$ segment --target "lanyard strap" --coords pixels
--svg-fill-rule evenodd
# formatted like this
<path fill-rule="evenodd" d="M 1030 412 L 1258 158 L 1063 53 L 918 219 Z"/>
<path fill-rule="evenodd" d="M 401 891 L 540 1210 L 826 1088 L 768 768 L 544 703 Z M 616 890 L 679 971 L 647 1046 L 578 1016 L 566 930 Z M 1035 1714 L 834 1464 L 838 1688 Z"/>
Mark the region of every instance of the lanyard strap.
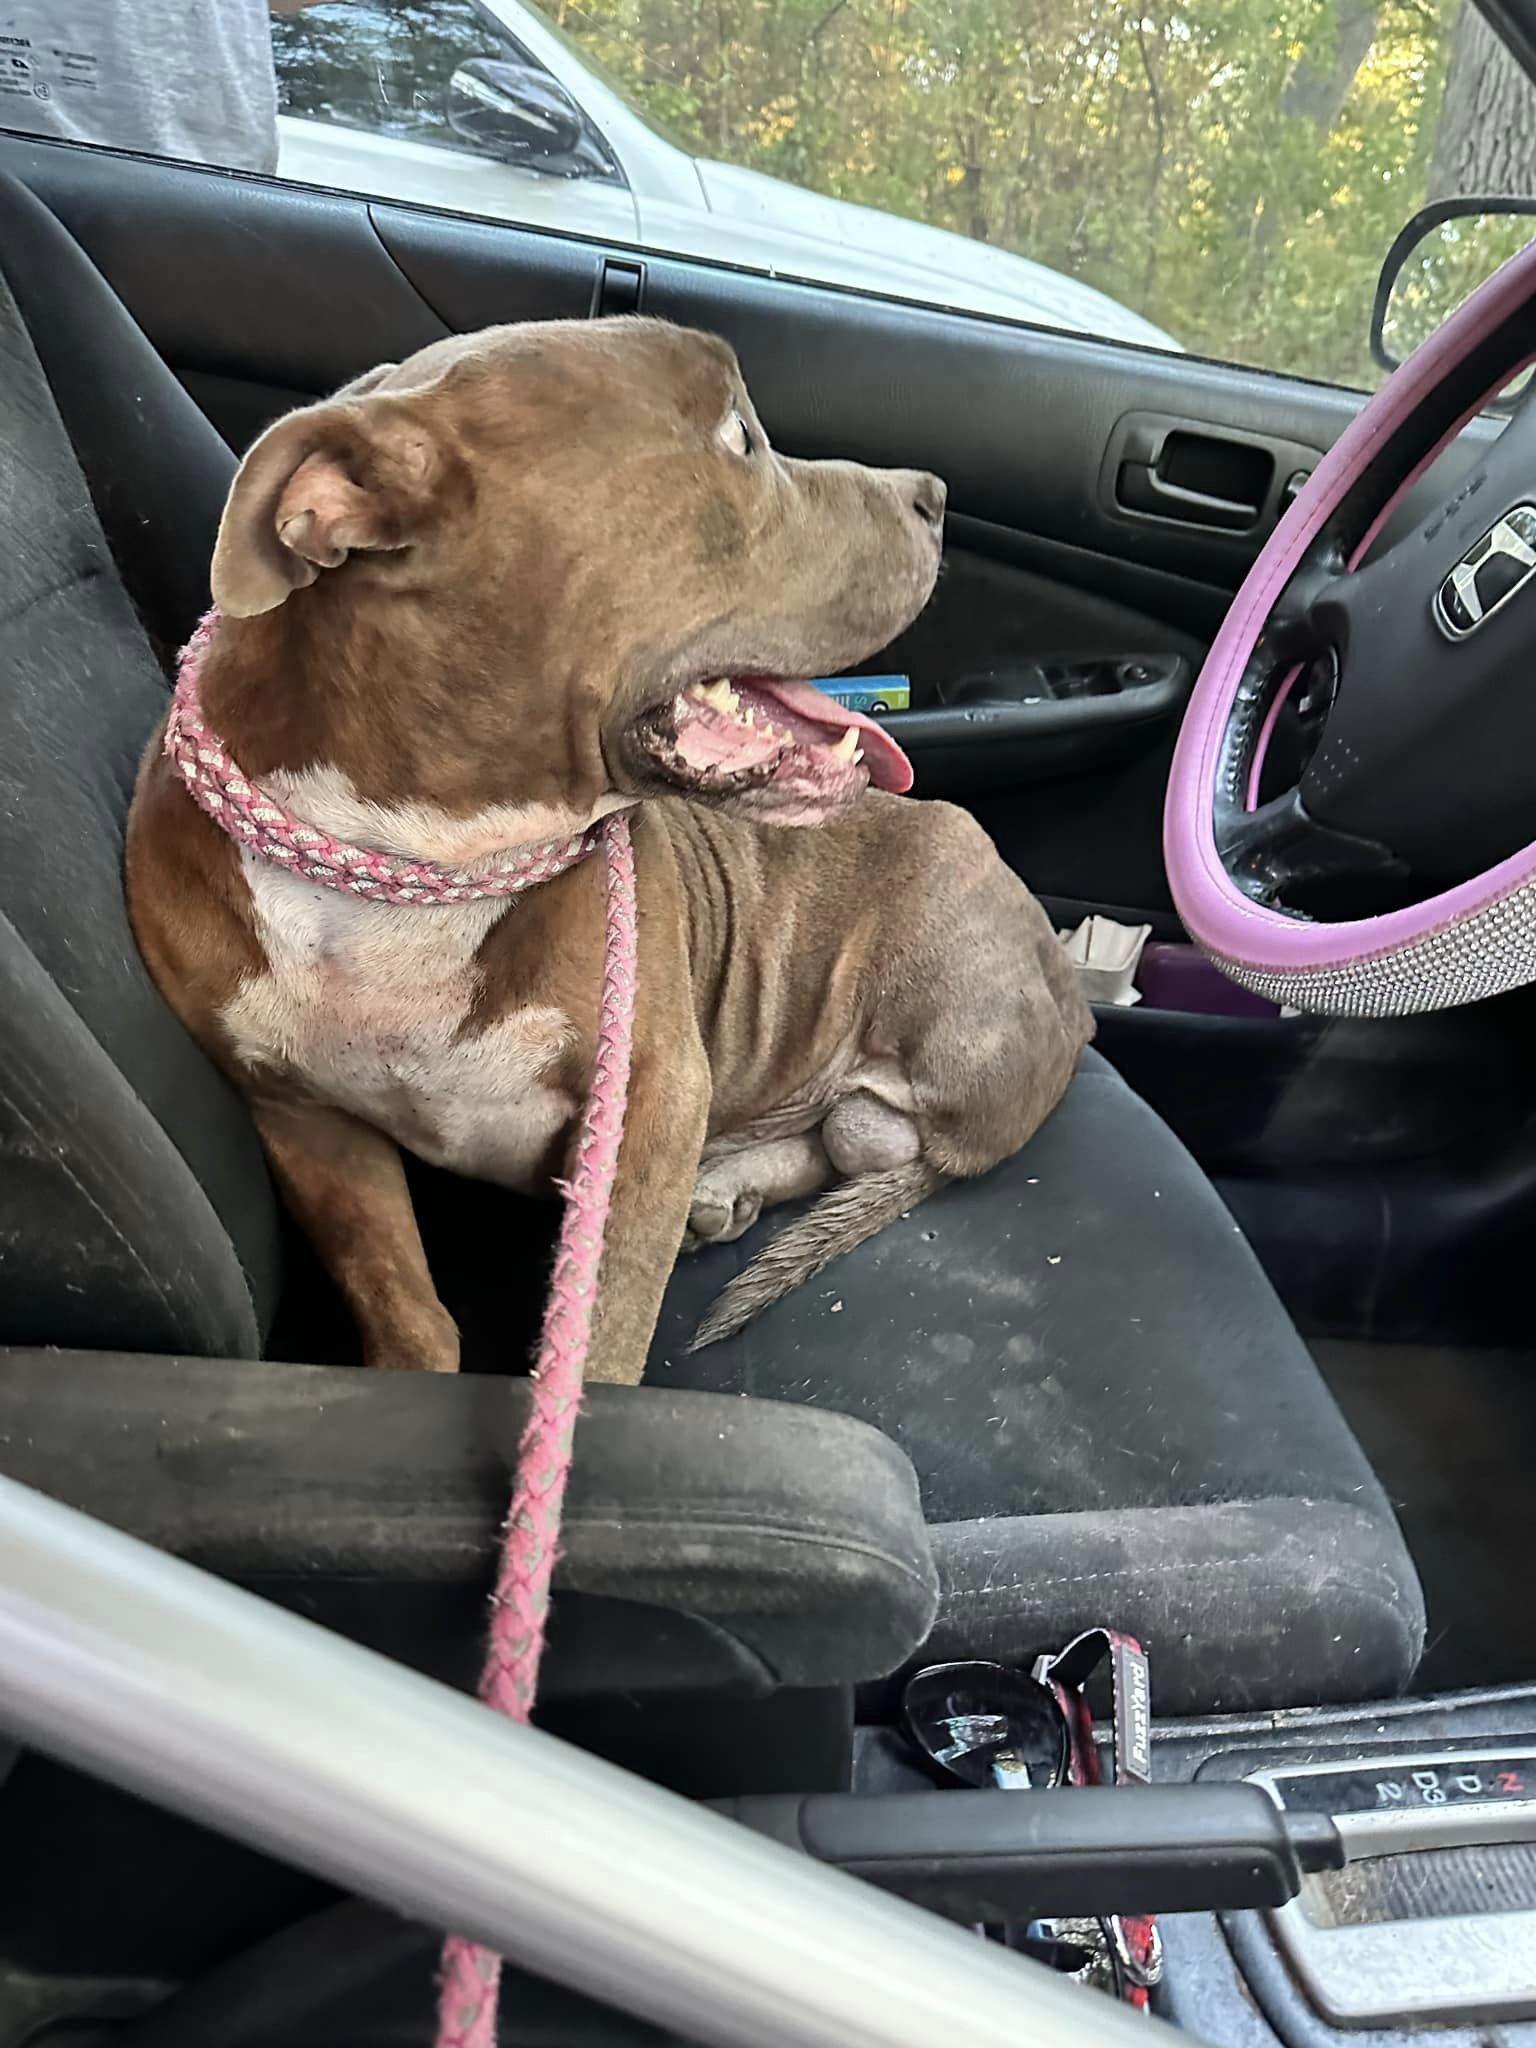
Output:
<path fill-rule="evenodd" d="M 1117 1786 L 1145 1785 L 1151 1780 L 1150 1685 L 1148 1659 L 1136 1639 L 1105 1627 L 1085 1631 L 1054 1656 L 1040 1657 L 1032 1675 L 1050 1689 L 1065 1719 L 1069 1742 L 1069 1775 L 1073 1785 L 1098 1786 L 1105 1781 L 1085 1690 L 1087 1681 L 1107 1657 L 1111 1666 L 1113 1781 Z M 1144 2009 L 1163 1969 L 1161 1944 L 1154 1916 L 1107 1916 L 1102 1923 L 1114 1953 L 1123 1998 L 1129 2005 Z"/>

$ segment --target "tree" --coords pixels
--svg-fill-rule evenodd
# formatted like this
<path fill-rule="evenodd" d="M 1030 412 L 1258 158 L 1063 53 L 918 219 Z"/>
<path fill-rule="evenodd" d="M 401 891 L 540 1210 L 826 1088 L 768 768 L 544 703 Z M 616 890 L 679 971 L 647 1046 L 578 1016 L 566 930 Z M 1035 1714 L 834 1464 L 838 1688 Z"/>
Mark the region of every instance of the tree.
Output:
<path fill-rule="evenodd" d="M 1298 61 L 1285 90 L 1282 103 L 1286 112 L 1309 121 L 1325 137 L 1341 118 L 1358 74 L 1376 38 L 1378 15 L 1375 5 L 1344 5 L 1340 9 L 1335 44 L 1329 64 L 1321 65 L 1304 54 Z"/>
<path fill-rule="evenodd" d="M 1466 195 L 1521 197 L 1536 193 L 1536 89 L 1471 0 L 1462 0 L 1431 162 L 1428 195 L 1430 199 Z"/>
<path fill-rule="evenodd" d="M 643 114 L 689 150 L 946 230 L 1077 277 L 1141 312 L 1193 351 L 1358 385 L 1375 380 L 1365 340 L 1378 265 L 1397 230 L 1430 190 L 1536 191 L 1536 95 L 1468 0 L 536 0 Z M 475 0 L 324 0 L 290 19 L 278 51 L 285 110 L 453 145 L 444 92 L 456 63 L 498 50 L 493 17 Z M 929 249 L 935 294 L 943 294 L 943 252 Z"/>

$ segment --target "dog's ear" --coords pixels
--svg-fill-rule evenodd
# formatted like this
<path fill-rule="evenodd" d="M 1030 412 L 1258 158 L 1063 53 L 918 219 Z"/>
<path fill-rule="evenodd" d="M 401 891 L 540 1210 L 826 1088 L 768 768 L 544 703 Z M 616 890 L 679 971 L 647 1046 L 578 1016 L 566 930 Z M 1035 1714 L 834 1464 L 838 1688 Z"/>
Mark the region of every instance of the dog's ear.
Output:
<path fill-rule="evenodd" d="M 218 609 L 231 616 L 249 616 L 276 608 L 295 590 L 314 582 L 321 570 L 337 568 L 355 550 L 396 550 L 409 546 L 429 517 L 443 464 L 431 432 L 409 405 L 389 396 L 360 399 L 350 396 L 286 416 L 261 435 L 241 464 L 221 521 L 212 566 L 212 593 Z"/>
<path fill-rule="evenodd" d="M 400 367 L 396 362 L 385 362 L 372 368 L 338 389 L 333 395 L 336 400 L 360 398 L 372 392 Z"/>

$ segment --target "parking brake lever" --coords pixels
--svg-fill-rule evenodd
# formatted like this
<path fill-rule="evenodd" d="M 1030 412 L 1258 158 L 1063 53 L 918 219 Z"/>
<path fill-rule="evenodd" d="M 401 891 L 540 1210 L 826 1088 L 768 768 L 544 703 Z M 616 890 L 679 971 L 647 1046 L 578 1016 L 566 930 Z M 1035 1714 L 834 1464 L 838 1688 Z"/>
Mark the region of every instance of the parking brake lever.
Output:
<path fill-rule="evenodd" d="M 936 1792 L 759 1796 L 714 1802 L 715 1809 L 780 1842 L 962 1923 L 1022 1921 L 1036 1915 L 1155 1914 L 1276 1907 L 1297 1895 L 1304 1873 L 1342 1867 L 1346 1856 L 1339 1833 L 1327 1814 L 1286 1813 L 1258 1786 L 1215 1784 L 1061 1789 L 1025 1794 L 975 1790 L 960 1798 Z"/>

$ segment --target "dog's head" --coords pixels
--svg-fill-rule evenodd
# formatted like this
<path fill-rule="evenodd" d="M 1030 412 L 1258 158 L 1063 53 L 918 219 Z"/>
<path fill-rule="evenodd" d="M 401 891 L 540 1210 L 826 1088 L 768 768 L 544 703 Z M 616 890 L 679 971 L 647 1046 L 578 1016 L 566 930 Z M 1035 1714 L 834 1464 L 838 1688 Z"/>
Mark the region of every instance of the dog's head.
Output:
<path fill-rule="evenodd" d="M 867 786 L 907 787 L 906 762 L 884 732 L 805 687 L 804 679 L 841 671 L 888 644 L 927 602 L 939 565 L 945 487 L 927 474 L 785 459 L 770 448 L 730 349 L 715 338 L 643 319 L 504 327 L 436 344 L 274 424 L 245 457 L 226 508 L 213 565 L 214 601 L 233 619 L 268 615 L 265 688 L 303 691 L 306 729 L 334 744 L 343 731 L 380 761 L 419 763 L 423 787 L 396 793 L 487 802 L 533 798 L 585 814 L 620 798 L 679 791 L 781 822 L 813 822 L 842 808 Z"/>

